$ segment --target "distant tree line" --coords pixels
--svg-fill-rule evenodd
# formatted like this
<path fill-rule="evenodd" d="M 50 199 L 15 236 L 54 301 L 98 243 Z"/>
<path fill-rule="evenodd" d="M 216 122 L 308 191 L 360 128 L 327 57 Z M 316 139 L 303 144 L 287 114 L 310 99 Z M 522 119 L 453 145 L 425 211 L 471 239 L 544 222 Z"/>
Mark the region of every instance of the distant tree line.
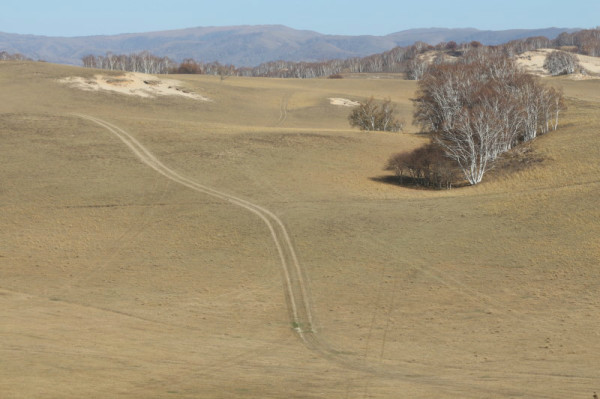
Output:
<path fill-rule="evenodd" d="M 0 61 L 31 61 L 31 59 L 19 53 L 9 53 L 5 51 L 1 51 L 0 54 Z"/>
<path fill-rule="evenodd" d="M 403 72 L 403 63 L 419 54 L 427 45 L 423 43 L 418 43 L 408 48 L 398 47 L 387 52 L 363 58 L 357 57 L 344 60 L 339 59 L 320 62 L 307 62 L 277 61 L 267 62 L 254 67 L 243 67 L 237 68 L 232 65 L 224 65 L 217 62 L 203 62 L 189 58 L 185 59 L 178 64 L 167 57 L 159 57 L 146 51 L 133 54 L 114 54 L 109 52 L 104 55 L 87 55 L 81 59 L 84 67 L 101 69 L 164 74 L 170 73 L 219 75 L 224 76 L 269 77 L 284 78 L 312 78 L 338 75 L 344 72 L 357 73 L 380 72 Z"/>
<path fill-rule="evenodd" d="M 462 59 L 459 63 L 431 65 L 418 84 L 418 90 L 414 103 L 415 107 L 414 120 L 423 133 L 431 134 L 431 142 L 425 147 L 392 156 L 388 162 L 387 169 L 395 171 L 399 179 L 410 178 L 413 183 L 427 186 L 450 187 L 460 174 L 471 185 L 481 182 L 485 173 L 499 156 L 521 143 L 529 141 L 558 127 L 559 115 L 565 107 L 562 95 L 559 91 L 542 85 L 539 80 L 518 68 L 514 60 L 504 55 L 490 54 L 484 56 Z"/>
<path fill-rule="evenodd" d="M 252 67 L 236 67 L 232 65 L 223 65 L 217 62 L 203 62 L 189 58 L 177 63 L 167 57 L 159 57 L 146 52 L 127 55 L 119 55 L 108 53 L 104 56 L 88 55 L 82 59 L 84 66 L 94 68 L 152 73 L 185 73 L 233 76 L 292 78 L 311 78 L 333 76 L 345 73 L 406 73 L 409 79 L 419 80 L 429 65 L 417 56 L 433 49 L 455 57 L 473 59 L 491 54 L 511 56 L 542 48 L 552 48 L 566 50 L 570 52 L 593 56 L 600 56 L 600 28 L 568 33 L 563 33 L 553 40 L 543 37 L 533 37 L 513 41 L 497 46 L 485 46 L 478 42 L 473 42 L 458 44 L 451 41 L 432 46 L 419 41 L 409 47 L 397 47 L 385 52 L 364 57 L 355 57 L 343 60 L 337 59 L 318 62 L 271 61 Z M 433 60 L 433 64 L 444 62 L 442 55 Z"/>
<path fill-rule="evenodd" d="M 556 39 L 552 41 L 553 48 L 570 47 L 574 48 L 574 52 L 585 55 L 597 57 L 600 57 L 600 27 L 595 28 L 597 29 L 583 30 L 571 34 L 565 33 L 560 34 Z"/>
<path fill-rule="evenodd" d="M 82 58 L 83 67 L 111 70 L 138 72 L 153 74 L 166 74 L 173 70 L 177 64 L 167 57 L 159 57 L 154 55 L 147 51 L 125 55 L 123 54 L 119 55 L 108 52 L 104 55 L 87 55 Z"/>
<path fill-rule="evenodd" d="M 243 68 L 235 69 L 234 75 L 245 76 L 290 78 L 306 78 L 323 77 L 343 73 L 406 73 L 408 79 L 418 80 L 425 72 L 429 63 L 419 59 L 419 55 L 432 50 L 436 50 L 454 57 L 465 58 L 472 60 L 491 54 L 511 56 L 542 48 L 564 49 L 570 52 L 593 56 L 600 56 L 600 29 L 584 30 L 573 33 L 563 33 L 553 40 L 543 37 L 534 37 L 513 41 L 497 46 L 486 46 L 476 41 L 458 44 L 452 41 L 440 43 L 434 46 L 419 42 L 407 47 L 397 47 L 385 52 L 364 57 L 355 57 L 344 60 L 332 60 L 312 63 L 304 62 L 275 61 L 262 64 L 253 68 Z M 443 63 L 445 59 L 441 55 L 433 60 L 433 64 Z"/>
<path fill-rule="evenodd" d="M 525 52 L 536 50 L 542 48 L 550 48 L 567 50 L 574 53 L 591 56 L 600 56 L 600 26 L 594 29 L 582 30 L 572 33 L 563 32 L 559 36 L 552 40 L 542 36 L 510 41 L 510 42 L 494 47 L 499 47 L 507 56 L 511 56 Z"/>

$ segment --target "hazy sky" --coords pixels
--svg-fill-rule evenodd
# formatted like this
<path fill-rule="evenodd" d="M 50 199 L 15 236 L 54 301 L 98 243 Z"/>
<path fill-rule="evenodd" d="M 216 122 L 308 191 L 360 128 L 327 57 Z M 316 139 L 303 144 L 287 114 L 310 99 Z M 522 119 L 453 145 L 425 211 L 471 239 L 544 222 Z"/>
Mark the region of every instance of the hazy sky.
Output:
<path fill-rule="evenodd" d="M 520 28 L 571 27 L 590 28 L 600 25 L 600 0 L 409 0 L 245 0 L 214 0 L 208 1 L 178 0 L 146 1 L 133 0 L 69 1 L 51 0 L 0 0 L 0 32 L 61 36 L 75 36 L 142 32 L 204 26 L 280 24 L 297 29 L 307 29 L 323 33 L 356 35 L 361 34 L 382 35 L 412 28 L 441 27 L 470 27 L 496 30 Z"/>

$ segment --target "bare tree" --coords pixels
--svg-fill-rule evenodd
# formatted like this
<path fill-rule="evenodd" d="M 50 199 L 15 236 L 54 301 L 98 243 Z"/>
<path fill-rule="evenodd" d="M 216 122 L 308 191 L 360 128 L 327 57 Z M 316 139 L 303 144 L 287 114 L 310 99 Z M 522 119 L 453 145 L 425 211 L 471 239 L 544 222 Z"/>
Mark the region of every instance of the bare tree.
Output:
<path fill-rule="evenodd" d="M 371 97 L 364 102 L 360 102 L 359 105 L 354 108 L 349 116 L 349 121 L 351 126 L 355 127 L 359 127 L 360 130 L 371 131 L 376 131 L 376 122 L 377 106 L 373 97 Z"/>
<path fill-rule="evenodd" d="M 378 130 L 385 131 L 397 132 L 402 130 L 404 123 L 396 118 L 397 109 L 396 105 L 392 103 L 390 98 L 386 98 L 380 105 L 379 110 L 377 117 L 377 124 Z"/>
<path fill-rule="evenodd" d="M 406 76 L 408 80 L 420 80 L 425 73 L 428 67 L 428 63 L 424 60 L 417 57 L 408 62 L 406 70 Z"/>
<path fill-rule="evenodd" d="M 396 132 L 403 129 L 403 122 L 395 118 L 396 107 L 389 98 L 384 100 L 381 104 L 377 104 L 373 96 L 364 102 L 360 102 L 358 106 L 353 109 L 348 118 L 351 126 L 360 128 L 360 130 L 369 131 L 389 131 Z"/>
<path fill-rule="evenodd" d="M 83 57 L 82 58 L 83 66 L 87 68 L 98 68 L 96 59 L 97 60 L 95 56 L 90 54 Z"/>
<path fill-rule="evenodd" d="M 447 156 L 456 161 L 469 183 L 473 185 L 481 182 L 487 169 L 500 152 L 500 142 L 501 130 L 500 117 L 494 112 L 494 108 L 488 104 L 480 104 L 472 109 L 463 109 L 457 117 L 457 121 L 453 129 L 443 129 L 435 136 L 435 140 L 444 150 Z"/>

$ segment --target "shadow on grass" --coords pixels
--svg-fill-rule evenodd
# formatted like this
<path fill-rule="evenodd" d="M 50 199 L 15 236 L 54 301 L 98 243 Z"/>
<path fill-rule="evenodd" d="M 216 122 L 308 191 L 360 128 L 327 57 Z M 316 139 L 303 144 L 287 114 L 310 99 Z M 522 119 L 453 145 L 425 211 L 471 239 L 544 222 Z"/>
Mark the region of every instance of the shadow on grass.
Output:
<path fill-rule="evenodd" d="M 451 187 L 432 185 L 426 183 L 424 179 L 419 179 L 405 176 L 401 178 L 397 176 L 393 175 L 385 175 L 383 176 L 370 177 L 369 180 L 380 183 L 401 187 L 409 188 L 417 190 L 429 190 L 434 191 L 451 189 L 464 187 L 469 185 L 467 182 L 453 183 Z"/>
<path fill-rule="evenodd" d="M 378 176 L 368 178 L 372 181 L 386 184 L 396 186 L 410 188 L 418 190 L 437 190 L 437 188 L 429 187 L 424 185 L 422 179 L 417 179 L 410 177 L 403 177 L 402 179 L 397 176 L 393 175 L 385 175 L 383 176 Z"/>

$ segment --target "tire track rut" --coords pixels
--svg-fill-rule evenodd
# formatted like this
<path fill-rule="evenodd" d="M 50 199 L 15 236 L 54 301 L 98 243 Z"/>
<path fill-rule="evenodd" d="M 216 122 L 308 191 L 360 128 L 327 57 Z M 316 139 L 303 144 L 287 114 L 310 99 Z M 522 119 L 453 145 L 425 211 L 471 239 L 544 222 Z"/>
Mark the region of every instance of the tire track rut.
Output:
<path fill-rule="evenodd" d="M 311 306 L 309 302 L 306 285 L 306 279 L 299 263 L 289 235 L 282 221 L 270 211 L 258 205 L 226 193 L 207 187 L 179 174 L 162 163 L 136 139 L 124 130 L 115 125 L 101 119 L 87 115 L 74 114 L 79 117 L 90 121 L 103 127 L 115 135 L 144 163 L 162 175 L 175 182 L 194 190 L 223 200 L 245 209 L 255 214 L 267 225 L 278 252 L 285 281 L 285 295 L 290 316 L 291 325 L 303 342 L 313 349 L 316 344 L 314 337 L 315 329 Z"/>
<path fill-rule="evenodd" d="M 279 118 L 275 124 L 274 126 L 279 126 L 283 124 L 286 121 L 288 112 L 288 104 L 290 97 L 291 99 L 292 94 L 286 94 L 281 98 L 280 105 L 280 113 Z"/>

